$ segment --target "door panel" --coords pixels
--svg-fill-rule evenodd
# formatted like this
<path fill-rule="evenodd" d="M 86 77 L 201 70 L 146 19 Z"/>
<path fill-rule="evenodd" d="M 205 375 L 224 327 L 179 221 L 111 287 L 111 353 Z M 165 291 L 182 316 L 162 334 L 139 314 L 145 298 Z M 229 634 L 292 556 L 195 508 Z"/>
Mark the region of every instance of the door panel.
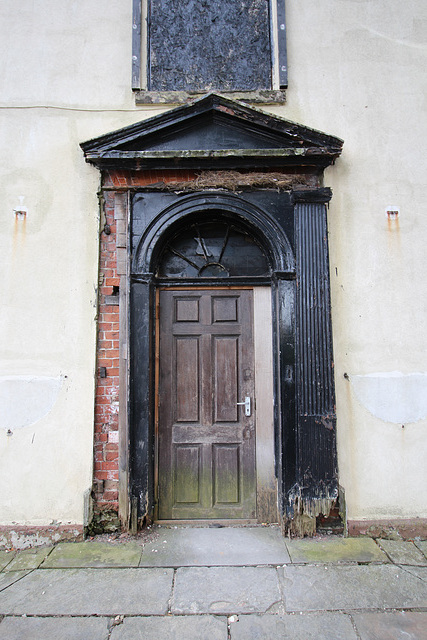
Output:
<path fill-rule="evenodd" d="M 214 415 L 213 419 L 217 422 L 236 422 L 238 419 L 238 398 L 237 394 L 238 388 L 238 379 L 237 375 L 238 361 L 238 337 L 223 337 L 213 336 L 214 362 L 213 360 L 214 395 L 213 393 Z"/>
<path fill-rule="evenodd" d="M 193 445 L 184 445 L 178 444 L 175 449 L 175 495 L 177 503 L 198 503 L 200 499 L 199 494 L 200 460 L 200 451 L 201 445 L 191 446 Z"/>
<path fill-rule="evenodd" d="M 202 519 L 225 518 L 251 519 L 256 517 L 255 423 L 253 415 L 246 417 L 244 407 L 236 404 L 254 395 L 253 302 L 253 292 L 249 290 L 214 290 L 197 291 L 160 290 L 159 347 L 159 388 L 158 459 L 158 519 Z"/>
<path fill-rule="evenodd" d="M 193 422 L 199 420 L 199 400 L 198 396 L 199 388 L 199 343 L 197 337 L 177 337 L 174 342 L 175 358 L 175 378 L 176 382 L 175 405 L 175 414 L 177 422 Z"/>
<path fill-rule="evenodd" d="M 214 459 L 213 461 L 214 469 L 214 504 L 237 504 L 240 498 L 239 485 L 239 446 L 234 444 L 229 445 L 225 444 L 213 444 Z"/>

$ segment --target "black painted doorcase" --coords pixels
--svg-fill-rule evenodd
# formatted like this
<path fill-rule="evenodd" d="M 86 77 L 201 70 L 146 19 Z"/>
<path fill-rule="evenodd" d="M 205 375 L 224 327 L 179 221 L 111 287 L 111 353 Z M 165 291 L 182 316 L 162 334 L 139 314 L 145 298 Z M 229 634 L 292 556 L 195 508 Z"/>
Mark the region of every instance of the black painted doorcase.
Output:
<path fill-rule="evenodd" d="M 254 407 L 253 294 L 251 290 L 236 290 L 207 289 L 201 290 L 160 290 L 159 303 L 158 464 L 158 518 L 162 520 L 180 519 L 254 519 L 256 514 L 255 423 Z"/>
<path fill-rule="evenodd" d="M 229 303 L 218 293 L 216 312 L 226 314 L 222 320 L 205 319 L 204 301 L 198 306 L 190 302 L 201 288 L 246 290 L 258 285 L 271 287 L 272 297 L 273 370 L 274 454 L 279 513 L 286 525 L 302 513 L 314 520 L 319 513 L 328 513 L 338 495 L 335 438 L 335 417 L 326 214 L 330 190 L 320 189 L 285 192 L 254 190 L 237 195 L 223 192 L 182 194 L 140 191 L 134 194 L 132 204 L 132 256 L 130 280 L 130 437 L 131 493 L 140 517 L 156 514 L 158 486 L 159 518 L 168 519 L 256 518 L 252 501 L 252 471 L 249 462 L 253 453 L 242 454 L 249 432 L 240 407 L 238 420 L 234 403 L 254 394 L 247 388 L 218 387 L 218 394 L 231 393 L 229 405 L 216 405 L 220 396 L 202 388 L 193 373 L 199 366 L 199 375 L 209 379 L 209 387 L 222 383 L 226 368 L 226 355 L 238 341 L 231 328 Z M 159 291 L 167 311 L 161 318 L 160 414 L 156 417 L 156 296 Z M 213 341 L 219 350 L 209 365 L 200 363 L 196 345 L 196 334 L 200 353 L 206 351 L 205 341 Z M 259 247 L 260 275 L 244 260 L 248 246 L 255 257 L 255 247 Z M 187 303 L 177 306 L 173 289 L 187 288 Z M 241 431 L 242 438 L 223 439 L 218 436 L 231 427 Z M 159 471 L 156 479 L 156 423 L 159 430 Z M 221 339 L 214 337 L 217 326 L 226 331 Z M 237 366 L 244 382 L 244 371 L 253 365 Z M 216 237 L 209 225 L 220 228 Z M 212 312 L 212 298 L 206 303 Z M 214 369 L 222 366 L 220 376 Z"/>
<path fill-rule="evenodd" d="M 130 312 L 129 324 L 121 321 L 124 336 L 121 383 L 123 427 L 120 440 L 121 514 L 125 521 L 131 504 L 133 526 L 153 517 L 155 506 L 155 332 L 155 301 L 158 288 L 182 285 L 195 288 L 203 286 L 269 286 L 272 293 L 272 316 L 274 392 L 271 399 L 274 412 L 274 460 L 280 513 L 286 529 L 297 516 L 303 515 L 313 522 L 319 513 L 327 514 L 338 494 L 335 436 L 335 417 L 326 207 L 332 194 L 323 184 L 323 171 L 340 157 L 343 140 L 212 93 L 190 103 L 81 144 L 86 160 L 104 171 L 105 184 L 111 184 L 110 170 L 118 171 L 118 184 L 126 183 L 127 197 L 123 199 L 122 186 L 117 193 L 117 219 L 129 221 L 130 233 L 119 233 L 120 248 L 126 247 L 129 263 L 120 273 L 128 275 L 129 287 L 121 312 Z"/>

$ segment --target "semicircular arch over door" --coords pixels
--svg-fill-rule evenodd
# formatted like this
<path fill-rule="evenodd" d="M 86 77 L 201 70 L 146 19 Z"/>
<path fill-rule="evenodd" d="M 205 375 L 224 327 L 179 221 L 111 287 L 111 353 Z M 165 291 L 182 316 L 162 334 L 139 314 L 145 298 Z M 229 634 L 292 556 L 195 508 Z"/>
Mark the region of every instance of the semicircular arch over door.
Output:
<path fill-rule="evenodd" d="M 217 215 L 209 217 L 209 221 L 205 221 L 205 216 L 190 222 L 170 237 L 166 243 L 159 260 L 156 276 L 160 278 L 183 279 L 201 278 L 199 279 L 214 278 L 244 277 L 249 278 L 262 276 L 270 278 L 272 270 L 268 258 L 256 238 L 245 228 L 232 218 Z"/>

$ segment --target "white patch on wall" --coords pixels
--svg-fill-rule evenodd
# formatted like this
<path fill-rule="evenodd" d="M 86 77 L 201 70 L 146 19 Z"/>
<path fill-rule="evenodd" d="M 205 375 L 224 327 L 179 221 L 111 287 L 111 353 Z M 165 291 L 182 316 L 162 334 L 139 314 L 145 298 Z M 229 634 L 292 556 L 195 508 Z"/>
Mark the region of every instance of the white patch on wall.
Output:
<path fill-rule="evenodd" d="M 355 395 L 360 403 L 372 414 L 383 421 L 401 424 L 415 422 L 427 417 L 427 373 L 419 373 L 403 374 L 399 372 L 390 372 L 386 373 L 376 373 L 365 375 L 351 375 L 350 379 Z"/>
<path fill-rule="evenodd" d="M 49 413 L 53 407 L 57 399 L 59 391 L 62 385 L 63 377 L 35 376 L 0 376 L 0 428 L 13 430 L 34 424 Z"/>

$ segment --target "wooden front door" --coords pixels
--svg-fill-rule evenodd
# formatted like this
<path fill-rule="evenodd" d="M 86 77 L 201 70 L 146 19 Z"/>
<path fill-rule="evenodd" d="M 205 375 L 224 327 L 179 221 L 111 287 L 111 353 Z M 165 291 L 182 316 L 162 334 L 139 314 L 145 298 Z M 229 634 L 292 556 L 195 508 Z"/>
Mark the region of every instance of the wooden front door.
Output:
<path fill-rule="evenodd" d="M 255 519 L 256 512 L 253 314 L 253 290 L 218 289 L 202 290 L 160 290 L 159 320 L 158 433 L 158 518 L 162 520 L 181 519 Z M 250 409 L 241 404 L 249 397 Z"/>

